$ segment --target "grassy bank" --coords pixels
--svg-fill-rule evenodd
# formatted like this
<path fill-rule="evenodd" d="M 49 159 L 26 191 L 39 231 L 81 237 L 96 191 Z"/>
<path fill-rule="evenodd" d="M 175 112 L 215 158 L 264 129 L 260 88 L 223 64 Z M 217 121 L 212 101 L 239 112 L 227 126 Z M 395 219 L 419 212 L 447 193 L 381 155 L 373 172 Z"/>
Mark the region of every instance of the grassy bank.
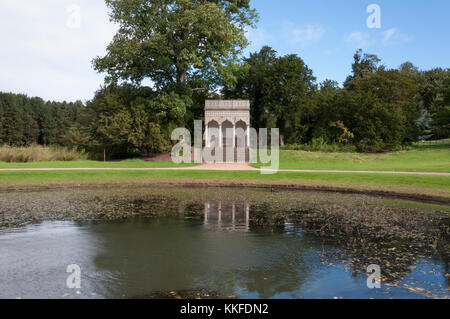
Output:
<path fill-rule="evenodd" d="M 350 152 L 313 152 L 293 150 L 280 150 L 280 169 L 334 170 L 358 170 L 381 171 L 428 172 L 450 172 L 450 140 L 443 140 L 434 142 L 416 143 L 410 150 L 396 152 L 373 154 Z M 175 164 L 170 161 L 151 162 L 138 159 L 110 162 L 92 161 L 86 160 L 83 154 L 59 148 L 36 147 L 14 148 L 4 147 L 0 148 L 0 168 L 159 168 L 192 166 L 195 164 Z M 262 166 L 255 163 L 255 167 Z"/>
<path fill-rule="evenodd" d="M 314 152 L 291 150 L 280 150 L 280 169 L 334 170 L 361 170 L 384 171 L 431 172 L 450 172 L 450 140 L 442 140 L 433 142 L 417 143 L 409 150 L 389 153 L 371 154 L 351 152 Z M 37 148 L 24 148 L 23 151 L 34 155 L 30 157 L 39 161 L 24 161 L 14 162 L 9 158 L 1 158 L 2 150 L 9 153 L 8 148 L 0 148 L 0 168 L 160 168 L 193 166 L 196 164 L 175 164 L 170 161 L 151 162 L 138 159 L 111 162 L 91 161 L 78 157 L 66 150 L 66 158 L 61 152 L 60 157 L 68 160 L 58 160 L 58 149 L 35 147 Z M 261 167 L 255 163 L 254 167 Z M 43 153 L 35 155 L 38 151 Z M 69 157 L 70 154 L 76 157 Z"/>
<path fill-rule="evenodd" d="M 0 168 L 126 168 L 131 170 L 123 171 L 6 171 L 0 172 L 0 189 L 63 185 L 103 185 L 161 183 L 190 183 L 214 185 L 287 185 L 306 187 L 335 188 L 362 191 L 422 195 L 445 198 L 450 198 L 450 176 L 419 176 L 384 174 L 328 173 L 310 173 L 280 172 L 274 175 L 262 175 L 257 171 L 146 171 L 132 170 L 134 168 L 181 168 L 196 165 L 194 164 L 175 164 L 170 161 L 151 162 L 138 159 L 113 162 L 104 162 L 84 160 L 64 161 L 46 161 L 22 163 L 12 163 L 0 162 Z M 342 170 L 404 171 L 441 172 L 450 172 L 450 140 L 416 144 L 411 150 L 392 153 L 377 154 L 312 152 L 296 151 L 280 151 L 280 169 Z"/>
<path fill-rule="evenodd" d="M 383 171 L 428 172 L 450 172 L 450 145 L 437 145 L 435 146 L 423 146 L 407 151 L 377 154 L 349 153 L 310 152 L 302 151 L 280 151 L 280 169 L 334 170 L 360 170 Z M 153 168 L 186 167 L 193 166 L 196 164 L 175 164 L 170 161 L 161 161 L 155 162 L 138 159 L 123 160 L 123 161 L 106 162 L 74 159 L 69 161 L 54 160 L 22 162 L 10 162 L 0 161 L 0 168 Z M 262 165 L 255 164 L 255 168 Z"/>
<path fill-rule="evenodd" d="M 450 140 L 442 140 L 442 141 L 419 143 L 412 146 L 410 150 L 395 152 L 375 154 L 371 154 L 351 152 L 313 152 L 290 150 L 284 150 L 280 151 L 280 169 L 336 170 L 361 170 L 384 171 L 400 171 L 423 172 L 450 172 Z M 254 167 L 260 167 L 257 163 Z"/>
<path fill-rule="evenodd" d="M 418 176 L 383 174 L 316 173 L 306 173 L 280 172 L 274 175 L 262 175 L 257 171 L 142 171 L 128 170 L 126 171 L 24 171 L 0 172 L 0 188 L 4 189 L 64 185 L 74 186 L 83 185 L 113 185 L 154 183 L 158 184 L 163 183 L 189 183 L 215 185 L 284 185 L 308 187 L 324 187 L 346 189 L 352 189 L 360 191 L 392 192 L 406 194 L 417 194 L 437 197 L 450 198 L 450 176 Z"/>

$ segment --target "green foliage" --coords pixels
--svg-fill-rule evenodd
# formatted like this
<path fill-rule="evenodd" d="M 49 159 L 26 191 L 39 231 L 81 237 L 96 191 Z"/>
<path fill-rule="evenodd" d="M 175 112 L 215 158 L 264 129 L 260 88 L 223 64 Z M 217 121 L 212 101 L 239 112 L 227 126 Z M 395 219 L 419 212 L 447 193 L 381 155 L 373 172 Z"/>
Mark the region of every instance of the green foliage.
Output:
<path fill-rule="evenodd" d="M 354 89 L 348 92 L 350 102 L 354 104 L 354 113 L 353 117 L 355 126 L 351 127 L 351 131 L 355 133 L 355 141 L 358 147 L 362 151 L 366 151 L 375 152 L 394 148 L 400 145 L 417 140 L 418 136 L 417 128 L 415 122 L 420 115 L 420 111 L 416 102 L 415 97 L 417 90 L 417 84 L 412 81 L 409 77 L 397 70 L 387 70 L 380 68 L 376 72 L 366 76 L 364 79 L 358 79 L 353 82 Z"/>
<path fill-rule="evenodd" d="M 81 102 L 70 103 L 62 102 L 46 102 L 41 99 L 36 97 L 30 98 L 25 95 L 0 92 L 0 144 L 6 144 L 12 146 L 23 146 L 35 144 L 48 145 L 67 145 L 67 133 L 73 124 L 78 121 L 80 113 L 84 107 Z"/>
<path fill-rule="evenodd" d="M 450 105 L 444 105 L 441 109 L 441 110 L 436 113 L 433 118 L 433 124 L 435 135 L 438 138 L 446 138 L 450 137 Z"/>
<path fill-rule="evenodd" d="M 398 149 L 402 146 L 417 140 L 422 133 L 417 122 L 422 114 L 418 100 L 418 95 L 419 84 L 416 77 L 411 74 L 415 69 L 408 63 L 404 64 L 399 70 L 388 70 L 382 66 L 378 66 L 380 59 L 374 55 L 362 54 L 361 50 L 356 52 L 353 68 L 353 74 L 347 78 L 342 90 L 335 83 L 328 81 L 322 84 L 317 96 L 317 106 L 313 123 L 313 137 L 323 137 L 327 142 L 332 144 L 337 143 L 341 144 L 354 143 L 361 152 L 375 152 Z"/>
<path fill-rule="evenodd" d="M 441 93 L 445 81 L 448 76 L 448 70 L 446 71 L 440 68 L 436 68 L 431 70 L 420 72 L 415 77 L 419 84 L 419 90 L 421 107 L 426 110 L 432 114 L 436 113 L 436 101 Z"/>
<path fill-rule="evenodd" d="M 116 86 L 111 85 L 98 91 L 93 100 L 88 103 L 85 112 L 86 121 L 71 131 L 71 140 L 74 146 L 81 147 L 97 153 L 106 152 L 109 158 L 125 157 L 136 155 L 146 155 L 167 151 L 171 144 L 170 135 L 172 129 L 183 124 L 183 118 L 192 101 L 186 96 L 180 95 L 174 92 L 167 92 L 157 93 L 146 87 L 136 88 L 129 85 Z"/>
<path fill-rule="evenodd" d="M 181 126 L 193 128 L 194 120 L 203 118 L 205 98 L 213 97 L 218 85 L 224 83 L 230 85 L 235 81 L 234 73 L 237 69 L 238 56 L 247 44 L 245 29 L 253 25 L 257 18 L 255 10 L 251 8 L 249 0 L 171 0 L 167 1 L 131 0 L 105 0 L 110 12 L 111 20 L 119 26 L 119 30 L 107 48 L 107 56 L 94 58 L 93 65 L 98 72 L 107 72 L 107 87 L 99 91 L 93 101 L 88 104 L 85 120 L 72 129 L 70 137 L 73 145 L 87 148 L 95 152 L 107 151 L 109 158 L 128 156 L 135 154 L 145 155 L 168 150 L 171 144 L 170 133 L 174 128 Z M 154 84 L 154 90 L 142 87 L 141 83 L 145 78 Z"/>
<path fill-rule="evenodd" d="M 253 125 L 257 127 L 276 128 L 280 129 L 281 142 L 293 143 L 307 140 L 308 123 L 313 111 L 313 96 L 315 89 L 315 79 L 311 72 L 302 59 L 295 55 L 289 55 L 282 57 L 277 57 L 275 51 L 269 47 L 263 47 L 260 52 L 251 54 L 236 74 L 237 80 L 237 87 L 225 87 L 224 92 L 226 97 L 250 99 L 252 103 L 251 112 Z"/>
<path fill-rule="evenodd" d="M 450 69 L 448 69 L 446 78 L 438 92 L 438 96 L 434 102 L 433 105 L 434 114 L 432 116 L 432 126 L 435 137 L 440 138 L 446 138 L 450 137 Z"/>
<path fill-rule="evenodd" d="M 264 114 L 265 103 L 264 99 L 265 95 L 265 79 L 271 76 L 274 70 L 275 64 L 277 60 L 277 52 L 268 46 L 264 46 L 258 53 L 251 53 L 249 58 L 245 59 L 245 62 L 236 70 L 235 75 L 237 81 L 235 85 L 231 86 L 226 86 L 223 90 L 225 98 L 236 98 L 249 99 L 251 102 L 251 116 L 252 124 L 255 128 L 266 127 L 265 115 Z"/>
<path fill-rule="evenodd" d="M 402 64 L 399 69 L 403 73 L 408 75 L 418 86 L 418 90 L 416 99 L 421 111 L 421 115 L 416 122 L 419 131 L 420 139 L 428 139 L 433 138 L 435 139 L 447 137 L 439 128 L 446 125 L 442 123 L 434 125 L 432 122 L 433 118 L 438 118 L 441 116 L 436 114 L 442 110 L 442 97 L 446 79 L 448 77 L 449 71 L 444 70 L 441 68 L 437 68 L 425 71 L 421 71 L 411 63 L 407 62 Z"/>
<path fill-rule="evenodd" d="M 357 151 L 356 147 L 351 145 L 331 144 L 327 144 L 323 138 L 313 138 L 310 143 L 306 144 L 291 144 L 283 146 L 279 149 L 289 151 L 297 151 L 320 152 L 325 152 L 329 153 L 334 152 L 348 152 L 348 153 Z"/>
<path fill-rule="evenodd" d="M 352 72 L 353 74 L 348 77 L 344 83 L 344 87 L 349 89 L 353 89 L 354 82 L 360 79 L 364 79 L 377 71 L 379 62 L 381 61 L 376 55 L 372 54 L 363 53 L 363 52 L 360 48 L 354 55 L 354 62 L 352 65 Z"/>
<path fill-rule="evenodd" d="M 229 67 L 236 59 L 241 50 L 247 43 L 244 33 L 245 27 L 252 26 L 257 16 L 255 10 L 250 7 L 250 0 L 105 0 L 109 8 L 111 20 L 119 25 L 119 29 L 113 40 L 108 47 L 106 56 L 94 59 L 94 68 L 100 72 L 107 72 L 109 81 L 125 80 L 139 83 L 145 78 L 149 78 L 160 88 L 164 88 L 171 83 L 187 83 L 189 79 L 199 73 L 210 82 L 216 82 L 221 79 L 228 83 L 230 79 Z"/>
<path fill-rule="evenodd" d="M 363 53 L 360 49 L 354 55 L 353 71 L 344 84 L 344 88 L 340 88 L 336 82 L 326 80 L 317 88 L 312 72 L 299 57 L 292 55 L 277 58 L 277 53 L 269 47 L 263 47 L 260 52 L 251 54 L 244 62 L 236 73 L 237 85 L 230 87 L 225 87 L 223 91 L 226 98 L 245 98 L 251 100 L 252 125 L 256 127 L 280 127 L 281 143 L 307 145 L 314 141 L 323 140 L 324 144 L 337 145 L 353 143 L 360 151 L 373 152 L 398 149 L 402 146 L 409 144 L 428 134 L 430 123 L 419 120 L 423 114 L 424 97 L 420 94 L 424 79 L 440 78 L 442 74 L 438 69 L 423 73 L 419 71 L 410 63 L 405 63 L 398 69 L 389 70 L 379 64 L 381 60 L 375 55 Z M 443 112 L 442 121 L 446 122 L 445 107 Z M 321 146 L 313 146 L 315 150 Z"/>

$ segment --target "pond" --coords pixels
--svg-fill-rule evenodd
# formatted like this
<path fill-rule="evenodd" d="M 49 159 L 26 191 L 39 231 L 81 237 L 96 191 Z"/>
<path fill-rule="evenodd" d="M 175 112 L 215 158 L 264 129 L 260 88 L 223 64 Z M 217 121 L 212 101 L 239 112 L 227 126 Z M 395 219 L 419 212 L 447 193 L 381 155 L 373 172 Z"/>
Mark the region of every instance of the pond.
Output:
<path fill-rule="evenodd" d="M 448 261 L 438 255 L 431 256 L 416 251 L 413 264 L 394 281 L 383 282 L 380 289 L 370 289 L 367 285 L 366 264 L 350 264 L 347 257 L 355 259 L 355 254 L 350 251 L 341 252 L 342 243 L 337 240 L 305 232 L 303 226 L 291 219 L 285 219 L 275 227 L 254 224 L 252 215 L 261 213 L 256 211 L 254 202 L 230 197 L 228 193 L 200 202 L 193 209 L 183 205 L 182 210 L 193 210 L 196 214 L 168 215 L 156 217 L 143 216 L 140 207 L 135 215 L 119 221 L 115 218 L 105 220 L 90 218 L 73 219 L 45 218 L 21 227 L 11 227 L 0 229 L 0 298 L 253 298 L 449 298 Z M 73 289 L 67 288 L 67 278 L 72 274 L 67 272 L 68 265 L 78 265 L 81 269 L 81 287 Z M 23 205 L 27 207 L 34 203 L 34 209 L 43 209 L 46 193 L 30 193 L 20 196 L 31 199 Z M 54 191 L 50 197 L 68 201 L 62 194 Z M 106 193 L 92 191 L 98 200 Z M 174 211 L 180 211 L 180 204 L 173 201 Z M 71 209 L 76 210 L 82 206 L 73 205 Z"/>

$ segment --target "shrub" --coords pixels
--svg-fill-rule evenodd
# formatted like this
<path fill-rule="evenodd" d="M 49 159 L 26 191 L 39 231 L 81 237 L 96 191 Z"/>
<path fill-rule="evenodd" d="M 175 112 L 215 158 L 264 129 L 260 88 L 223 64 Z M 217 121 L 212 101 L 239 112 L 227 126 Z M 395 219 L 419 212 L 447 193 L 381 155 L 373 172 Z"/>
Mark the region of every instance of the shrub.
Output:
<path fill-rule="evenodd" d="M 7 162 L 20 162 L 24 163 L 28 162 L 51 161 L 67 161 L 82 160 L 87 159 L 87 155 L 83 151 L 81 152 L 74 150 L 70 150 L 66 148 L 53 146 L 54 147 L 46 147 L 35 145 L 31 146 L 25 147 L 16 147 L 4 146 L 0 147 L 0 161 Z"/>
<path fill-rule="evenodd" d="M 308 144 L 292 144 L 286 145 L 281 147 L 282 150 L 291 150 L 310 151 L 333 152 L 356 152 L 356 147 L 352 145 L 329 144 L 325 143 L 324 138 L 318 138 L 313 140 Z"/>

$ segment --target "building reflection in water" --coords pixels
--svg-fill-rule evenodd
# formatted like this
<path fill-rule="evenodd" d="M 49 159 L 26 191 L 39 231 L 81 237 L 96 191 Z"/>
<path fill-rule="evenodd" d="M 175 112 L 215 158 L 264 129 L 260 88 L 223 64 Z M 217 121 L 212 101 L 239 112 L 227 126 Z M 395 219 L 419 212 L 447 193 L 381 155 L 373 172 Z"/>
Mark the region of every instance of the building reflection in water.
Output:
<path fill-rule="evenodd" d="M 247 203 L 238 203 L 206 202 L 204 210 L 204 226 L 211 230 L 235 232 L 248 232 L 250 229 L 249 225 L 250 211 L 250 205 Z"/>

